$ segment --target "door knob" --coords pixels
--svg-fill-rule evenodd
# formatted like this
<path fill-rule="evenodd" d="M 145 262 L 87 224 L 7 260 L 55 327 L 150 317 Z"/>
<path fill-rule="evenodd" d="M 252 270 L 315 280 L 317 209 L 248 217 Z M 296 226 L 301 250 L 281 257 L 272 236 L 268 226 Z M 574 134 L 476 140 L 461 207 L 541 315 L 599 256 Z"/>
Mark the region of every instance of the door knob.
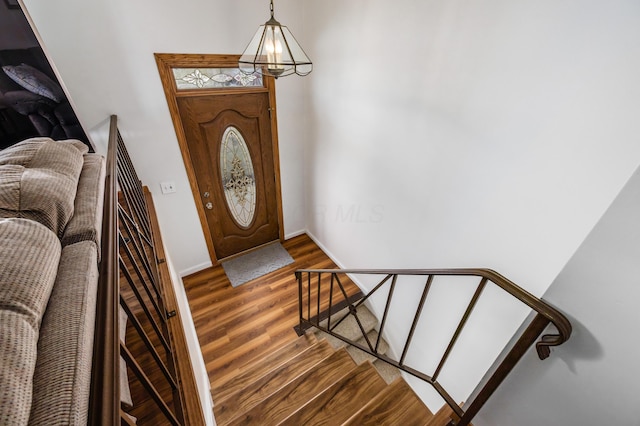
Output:
<path fill-rule="evenodd" d="M 205 207 L 210 210 L 213 208 L 213 204 L 210 202 L 209 202 L 205 204 Z"/>

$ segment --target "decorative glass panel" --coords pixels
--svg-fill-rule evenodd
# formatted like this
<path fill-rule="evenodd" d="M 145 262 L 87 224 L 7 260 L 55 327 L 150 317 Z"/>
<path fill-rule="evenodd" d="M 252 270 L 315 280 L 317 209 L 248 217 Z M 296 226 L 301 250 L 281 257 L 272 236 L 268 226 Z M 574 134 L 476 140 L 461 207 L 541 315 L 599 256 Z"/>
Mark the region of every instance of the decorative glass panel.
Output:
<path fill-rule="evenodd" d="M 203 89 L 238 87 L 263 87 L 262 77 L 259 73 L 247 74 L 242 72 L 237 68 L 174 68 L 172 69 L 176 85 L 178 90 Z"/>
<path fill-rule="evenodd" d="M 256 202 L 256 189 L 253 166 L 248 148 L 242 136 L 237 128 L 230 126 L 225 130 L 222 138 L 220 158 L 220 166 L 223 188 L 227 204 L 235 221 L 243 228 L 248 228 L 254 217 Z"/>

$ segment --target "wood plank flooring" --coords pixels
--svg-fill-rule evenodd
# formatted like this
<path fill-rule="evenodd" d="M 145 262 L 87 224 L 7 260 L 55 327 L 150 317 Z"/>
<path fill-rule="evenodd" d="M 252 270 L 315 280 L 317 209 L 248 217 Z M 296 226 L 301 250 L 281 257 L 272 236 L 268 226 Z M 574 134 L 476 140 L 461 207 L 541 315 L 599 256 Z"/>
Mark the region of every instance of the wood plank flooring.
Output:
<path fill-rule="evenodd" d="M 356 365 L 345 349 L 342 348 L 316 365 L 310 370 L 291 381 L 278 392 L 271 395 L 261 403 L 245 411 L 242 415 L 237 417 L 229 424 L 234 426 L 243 425 L 249 426 L 259 424 L 277 424 L 284 420 L 304 404 L 318 395 L 334 383 L 348 374 Z"/>
<path fill-rule="evenodd" d="M 211 383 L 214 402 L 220 399 L 223 385 L 232 378 L 241 374 L 245 364 L 254 358 L 265 357 L 298 337 L 292 328 L 298 323 L 298 286 L 294 274 L 294 270 L 308 268 L 329 269 L 338 268 L 306 234 L 287 240 L 283 245 L 294 259 L 294 263 L 236 288 L 232 287 L 221 266 L 215 266 L 184 278 L 184 283 L 198 337 Z M 359 289 L 352 283 L 346 281 L 345 286 L 349 295 L 357 293 Z"/>

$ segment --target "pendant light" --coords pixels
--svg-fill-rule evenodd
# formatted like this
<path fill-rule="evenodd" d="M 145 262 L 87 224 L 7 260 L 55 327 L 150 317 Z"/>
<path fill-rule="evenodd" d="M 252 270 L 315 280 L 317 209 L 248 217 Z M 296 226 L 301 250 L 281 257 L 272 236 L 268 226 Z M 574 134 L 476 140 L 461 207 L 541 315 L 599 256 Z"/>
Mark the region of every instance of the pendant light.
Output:
<path fill-rule="evenodd" d="M 239 67 L 242 72 L 249 74 L 256 72 L 276 78 L 293 74 L 304 76 L 309 74 L 312 70 L 312 63 L 287 27 L 280 24 L 274 17 L 274 11 L 273 0 L 270 0 L 270 9 L 271 17 L 265 24 L 260 26 L 240 58 Z"/>

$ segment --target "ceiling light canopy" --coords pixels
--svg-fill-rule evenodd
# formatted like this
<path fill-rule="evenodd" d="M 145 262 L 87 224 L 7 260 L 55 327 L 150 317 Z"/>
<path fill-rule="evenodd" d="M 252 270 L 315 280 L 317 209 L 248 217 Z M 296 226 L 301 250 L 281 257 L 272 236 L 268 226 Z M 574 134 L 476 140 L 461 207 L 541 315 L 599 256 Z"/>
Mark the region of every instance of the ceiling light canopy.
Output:
<path fill-rule="evenodd" d="M 242 72 L 249 74 L 256 72 L 276 78 L 294 74 L 305 76 L 311 72 L 313 67 L 312 63 L 287 27 L 280 24 L 274 17 L 273 0 L 270 0 L 270 7 L 271 17 L 265 24 L 260 26 L 240 58 L 239 67 Z"/>

